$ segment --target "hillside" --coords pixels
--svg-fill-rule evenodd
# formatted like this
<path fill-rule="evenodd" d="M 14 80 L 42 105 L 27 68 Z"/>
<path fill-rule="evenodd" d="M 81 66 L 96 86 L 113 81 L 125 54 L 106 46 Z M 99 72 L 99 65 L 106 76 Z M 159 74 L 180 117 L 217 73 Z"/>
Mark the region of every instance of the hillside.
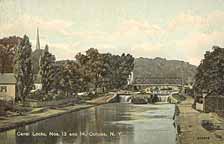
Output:
<path fill-rule="evenodd" d="M 158 58 L 158 57 L 153 59 L 145 58 L 137 58 L 135 59 L 134 72 L 134 78 L 139 78 L 143 79 L 159 77 L 160 78 L 176 78 L 174 77 L 182 78 L 182 75 L 185 81 L 186 82 L 193 81 L 194 76 L 196 72 L 196 69 L 197 67 L 186 62 L 177 60 L 167 60 L 163 58 Z"/>

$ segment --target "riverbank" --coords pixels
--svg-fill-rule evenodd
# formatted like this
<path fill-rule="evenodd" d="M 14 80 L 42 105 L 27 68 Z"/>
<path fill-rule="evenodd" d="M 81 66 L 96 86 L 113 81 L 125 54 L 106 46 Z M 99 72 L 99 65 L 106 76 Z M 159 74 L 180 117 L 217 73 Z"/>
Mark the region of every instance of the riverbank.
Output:
<path fill-rule="evenodd" d="M 36 108 L 32 108 L 31 107 L 32 111 L 23 113 L 22 115 L 14 115 L 4 116 L 0 116 L 0 132 L 8 130 L 14 128 L 29 124 L 34 123 L 38 121 L 44 120 L 49 118 L 59 116 L 64 114 L 89 108 L 99 105 L 105 104 L 107 103 L 116 102 L 117 95 L 115 94 L 117 93 L 110 93 L 106 94 L 102 95 L 104 96 L 99 96 L 89 101 L 85 101 L 81 104 L 73 104 L 72 105 L 73 101 L 68 101 L 68 102 L 61 105 L 54 104 L 54 105 Z"/>
<path fill-rule="evenodd" d="M 39 113 L 37 112 L 26 114 L 22 116 L 13 116 L 5 117 L 5 116 L 0 117 L 0 132 L 4 131 L 21 126 L 43 120 L 53 117 L 59 116 L 64 114 L 89 108 L 96 106 L 98 104 L 79 104 L 72 106 L 68 106 L 57 108 L 58 107 L 51 108 L 47 108 L 43 111 Z"/>
<path fill-rule="evenodd" d="M 193 100 L 191 97 L 187 97 L 187 99 L 179 104 L 177 104 L 176 111 L 175 123 L 177 130 L 177 144 L 208 144 L 206 143 L 213 144 L 223 144 L 224 138 L 224 129 L 206 130 L 201 124 L 203 120 L 207 120 L 214 124 L 218 124 L 221 126 L 220 127 L 224 126 L 223 119 L 220 119 L 216 114 L 212 113 L 207 113 L 199 112 L 192 108 Z"/>

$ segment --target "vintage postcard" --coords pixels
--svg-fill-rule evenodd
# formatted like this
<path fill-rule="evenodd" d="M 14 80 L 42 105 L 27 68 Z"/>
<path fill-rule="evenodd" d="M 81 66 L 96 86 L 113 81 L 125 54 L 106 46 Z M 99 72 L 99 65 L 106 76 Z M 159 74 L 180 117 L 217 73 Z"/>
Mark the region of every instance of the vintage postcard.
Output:
<path fill-rule="evenodd" d="M 224 144 L 224 0 L 77 0 L 0 0 L 0 144 Z"/>

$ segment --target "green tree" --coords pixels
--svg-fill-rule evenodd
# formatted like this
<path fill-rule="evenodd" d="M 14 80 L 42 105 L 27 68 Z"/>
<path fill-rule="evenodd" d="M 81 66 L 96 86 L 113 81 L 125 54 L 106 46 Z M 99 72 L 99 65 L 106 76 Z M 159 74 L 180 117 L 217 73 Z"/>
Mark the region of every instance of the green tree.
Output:
<path fill-rule="evenodd" d="M 127 55 L 123 54 L 121 56 L 117 55 L 112 55 L 110 58 L 109 63 L 110 75 L 109 73 L 111 83 L 111 87 L 116 89 L 125 88 L 123 87 L 127 85 L 127 80 L 129 76 L 133 70 L 134 66 L 134 57 L 132 55 L 128 54 Z"/>
<path fill-rule="evenodd" d="M 224 93 L 223 84 L 224 86 L 224 49 L 217 46 L 214 46 L 212 52 L 207 51 L 204 56 L 204 58 L 201 62 L 197 69 L 197 73 L 195 77 L 195 81 L 194 88 L 195 92 L 200 93 L 201 93 L 204 91 L 205 91 L 210 94 L 214 94 L 223 95 Z"/>
<path fill-rule="evenodd" d="M 16 48 L 17 46 L 22 39 L 22 38 L 14 36 L 11 37 L 0 39 L 0 72 L 3 73 L 9 73 L 13 72 L 14 63 L 13 62 L 14 56 L 15 58 Z"/>
<path fill-rule="evenodd" d="M 128 54 L 127 55 L 123 54 L 122 53 L 119 67 L 119 73 L 118 77 L 119 81 L 119 87 L 123 87 L 127 85 L 127 80 L 129 76 L 133 70 L 134 66 L 134 57 L 132 55 Z"/>
<path fill-rule="evenodd" d="M 80 75 L 81 86 L 80 90 L 83 91 L 88 91 L 89 89 L 89 85 L 90 79 L 91 81 L 89 74 L 88 76 L 88 71 L 87 67 L 89 67 L 85 64 L 87 64 L 87 60 L 88 60 L 86 55 L 82 54 L 83 53 L 79 53 L 75 56 L 76 60 L 77 68 Z"/>
<path fill-rule="evenodd" d="M 69 61 L 67 64 L 67 68 L 69 72 L 68 72 L 70 76 L 71 80 L 70 78 L 70 82 L 71 92 L 75 93 L 83 91 L 82 87 L 86 84 L 85 83 L 82 77 L 82 75 L 80 71 L 79 72 L 79 67 L 77 63 L 74 61 Z"/>
<path fill-rule="evenodd" d="M 61 88 L 65 93 L 65 94 L 67 97 L 71 94 L 69 94 L 71 91 L 71 84 L 72 78 L 68 64 L 67 63 L 62 66 L 63 68 L 61 72 L 60 83 L 59 83 Z"/>
<path fill-rule="evenodd" d="M 50 53 L 49 51 L 48 44 L 47 46 L 46 44 L 45 49 L 40 59 L 40 71 L 39 71 L 41 78 L 42 88 L 43 92 L 47 95 L 48 93 L 51 89 L 53 85 L 55 73 L 54 65 L 55 63 L 55 56 Z"/>
<path fill-rule="evenodd" d="M 17 47 L 15 55 L 15 65 L 14 69 L 15 77 L 17 81 L 16 86 L 17 84 L 17 93 L 16 100 L 22 100 L 23 104 L 25 102 L 25 98 L 27 97 L 31 90 L 33 85 L 33 69 L 31 59 L 31 55 L 32 51 L 30 41 L 29 43 L 29 38 L 25 35 L 22 40 Z"/>
<path fill-rule="evenodd" d="M 59 89 L 60 89 L 64 92 L 67 97 L 71 95 L 75 95 L 78 91 L 79 93 L 82 85 L 82 83 L 80 77 L 80 73 L 79 73 L 77 64 L 73 61 L 67 60 L 61 67 L 61 69 L 59 79 Z"/>
<path fill-rule="evenodd" d="M 86 55 L 84 55 L 80 53 L 76 55 L 76 59 L 82 70 L 85 76 L 84 76 L 86 80 L 90 80 L 89 81 L 93 86 L 94 90 L 96 91 L 97 88 L 102 84 L 103 78 L 102 76 L 106 69 L 105 69 L 102 55 L 99 53 L 97 49 L 91 48 L 90 49 L 86 51 Z"/>
<path fill-rule="evenodd" d="M 104 53 L 106 54 L 102 54 L 104 67 L 105 69 L 104 73 L 102 75 L 103 78 L 101 86 L 104 88 L 109 89 L 113 89 L 112 83 L 113 79 L 113 73 L 115 64 L 114 66 L 113 63 L 113 55 L 109 53 Z"/>
<path fill-rule="evenodd" d="M 123 87 L 127 85 L 127 80 L 129 76 L 133 70 L 134 66 L 134 58 L 132 55 L 128 54 L 122 54 L 121 56 L 117 55 L 113 55 L 109 53 L 99 53 L 97 49 L 90 48 L 92 49 L 87 50 L 85 55 L 80 53 L 76 55 L 76 59 L 78 64 L 80 68 L 81 74 L 83 74 L 85 81 L 88 81 L 93 84 L 95 89 L 99 87 L 103 88 L 112 89 L 116 89 L 125 88 Z"/>

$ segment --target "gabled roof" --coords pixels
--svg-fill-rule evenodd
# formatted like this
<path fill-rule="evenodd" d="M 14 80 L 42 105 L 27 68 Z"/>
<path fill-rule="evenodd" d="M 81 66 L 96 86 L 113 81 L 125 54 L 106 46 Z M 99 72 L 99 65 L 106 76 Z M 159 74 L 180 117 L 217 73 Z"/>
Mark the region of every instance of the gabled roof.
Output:
<path fill-rule="evenodd" d="M 16 81 L 15 77 L 13 73 L 3 73 L 5 74 L 0 74 L 0 84 L 15 84 L 16 82 Z"/>

